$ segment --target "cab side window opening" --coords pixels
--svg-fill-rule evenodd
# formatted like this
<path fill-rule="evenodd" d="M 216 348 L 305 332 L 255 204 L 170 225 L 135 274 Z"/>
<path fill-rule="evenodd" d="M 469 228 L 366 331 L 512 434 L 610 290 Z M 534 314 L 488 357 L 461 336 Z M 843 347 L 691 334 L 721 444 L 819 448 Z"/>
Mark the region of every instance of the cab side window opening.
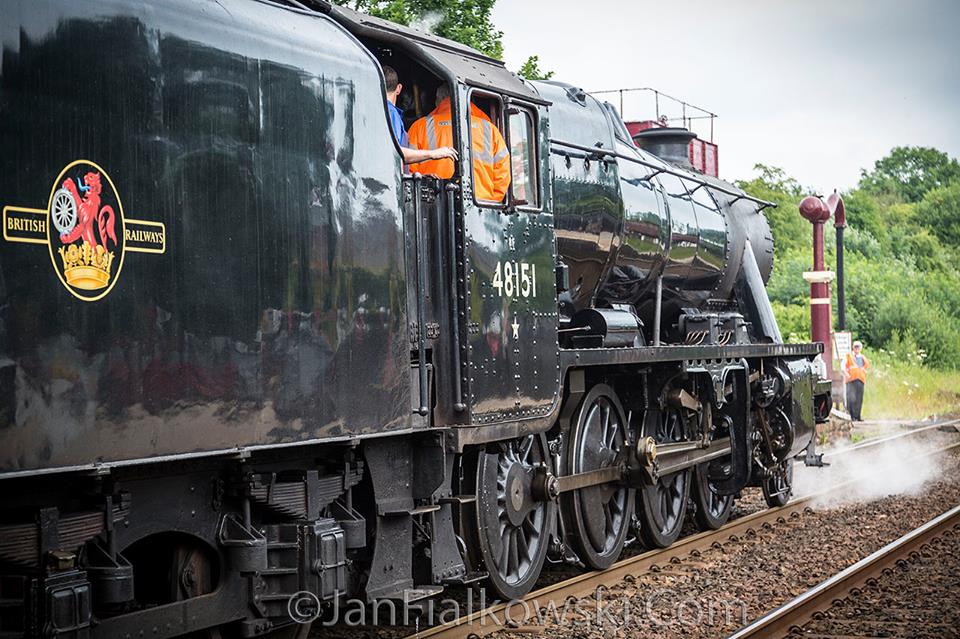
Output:
<path fill-rule="evenodd" d="M 502 130 L 502 120 L 503 106 L 499 96 L 494 96 L 481 93 L 473 90 L 470 94 L 470 100 L 473 105 L 478 108 L 490 119 L 492 123 Z"/>
<path fill-rule="evenodd" d="M 511 109 L 509 117 L 509 146 L 511 161 L 512 182 L 511 187 L 511 203 L 522 207 L 539 208 L 539 197 L 537 174 L 536 132 L 532 114 L 525 109 Z"/>
<path fill-rule="evenodd" d="M 472 89 L 468 95 L 470 106 L 470 158 L 472 170 L 474 198 L 477 203 L 489 207 L 502 207 L 506 204 L 508 189 L 511 182 L 510 155 L 504 136 L 503 103 L 499 96 L 484 93 Z"/>
<path fill-rule="evenodd" d="M 441 79 L 428 75 L 411 76 L 411 85 L 407 85 L 409 89 L 401 94 L 402 103 L 398 104 L 403 112 L 405 125 L 408 130 L 416 120 L 427 115 L 435 109 L 435 98 L 437 89 L 442 83 Z"/>
<path fill-rule="evenodd" d="M 402 88 L 396 100 L 396 106 L 402 114 L 404 129 L 408 131 L 414 122 L 434 110 L 436 90 L 444 81 L 414 58 L 403 51 L 371 39 L 361 38 L 361 42 L 373 52 L 382 66 L 389 66 L 395 70 Z"/>

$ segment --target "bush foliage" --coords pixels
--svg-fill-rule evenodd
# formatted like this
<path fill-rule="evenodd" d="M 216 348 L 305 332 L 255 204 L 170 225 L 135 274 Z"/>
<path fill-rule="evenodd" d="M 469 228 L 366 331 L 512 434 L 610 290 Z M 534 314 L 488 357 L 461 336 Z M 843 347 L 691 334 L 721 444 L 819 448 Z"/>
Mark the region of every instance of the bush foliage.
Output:
<path fill-rule="evenodd" d="M 899 147 L 877 162 L 872 171 L 864 171 L 859 186 L 843 194 L 849 224 L 845 236 L 847 327 L 870 348 L 891 353 L 922 353 L 922 366 L 960 370 L 960 176 L 957 161 L 934 149 Z M 798 203 L 806 191 L 779 169 L 757 164 L 755 179 L 738 182 L 740 186 L 757 196 L 777 202 L 778 208 L 766 211 L 774 233 L 776 264 L 768 288 L 784 336 L 793 341 L 809 340 L 809 288 L 800 274 L 812 267 L 812 231 L 809 223 L 798 214 Z M 827 227 L 827 268 L 836 269 L 832 224 Z M 836 290 L 833 286 L 834 311 L 836 307 Z"/>

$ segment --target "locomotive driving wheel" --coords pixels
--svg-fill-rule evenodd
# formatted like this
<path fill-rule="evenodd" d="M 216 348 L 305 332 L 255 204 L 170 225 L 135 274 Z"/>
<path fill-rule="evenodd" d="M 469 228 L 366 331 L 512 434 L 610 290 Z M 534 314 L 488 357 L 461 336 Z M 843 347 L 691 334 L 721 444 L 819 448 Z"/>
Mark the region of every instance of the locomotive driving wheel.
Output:
<path fill-rule="evenodd" d="M 533 587 L 540 573 L 547 554 L 552 523 L 555 516 L 555 503 L 537 495 L 534 487 L 539 468 L 549 462 L 546 439 L 540 434 L 492 444 L 480 451 L 476 463 L 476 499 L 473 517 L 467 517 L 467 538 L 475 541 L 467 546 L 472 562 L 487 571 L 489 584 L 498 597 L 507 600 L 521 597 Z"/>
<path fill-rule="evenodd" d="M 566 529 L 581 560 L 592 569 L 605 570 L 618 558 L 623 548 L 633 515 L 635 491 L 627 486 L 609 483 L 577 489 L 563 494 L 561 509 Z M 583 400 L 566 439 L 566 475 L 587 472 L 611 466 L 618 462 L 618 455 L 628 443 L 627 426 L 622 407 L 613 390 L 608 386 L 601 384 L 593 387 Z"/>
<path fill-rule="evenodd" d="M 732 458 L 728 456 L 697 465 L 692 471 L 691 484 L 691 495 L 694 505 L 694 521 L 700 531 L 715 530 L 723 526 L 729 519 L 735 499 L 734 495 L 721 495 L 716 490 L 717 479 L 728 476 L 731 472 Z M 705 408 L 714 438 L 729 437 L 733 421 L 722 413 L 717 417 L 707 404 Z"/>
<path fill-rule="evenodd" d="M 714 489 L 713 482 L 709 479 L 711 463 L 704 463 L 695 467 L 693 474 L 691 492 L 696 509 L 694 515 L 694 519 L 700 531 L 715 530 L 723 526 L 729 519 L 734 501 L 734 495 L 720 495 Z"/>
<path fill-rule="evenodd" d="M 649 547 L 667 548 L 679 537 L 684 521 L 690 488 L 690 470 L 682 470 L 658 478 L 656 482 L 637 491 L 637 509 L 640 522 L 640 535 L 645 544 Z M 658 445 L 668 443 L 685 441 L 685 423 L 680 409 L 667 407 L 662 410 L 654 421 L 653 427 L 644 436 L 652 436 Z"/>

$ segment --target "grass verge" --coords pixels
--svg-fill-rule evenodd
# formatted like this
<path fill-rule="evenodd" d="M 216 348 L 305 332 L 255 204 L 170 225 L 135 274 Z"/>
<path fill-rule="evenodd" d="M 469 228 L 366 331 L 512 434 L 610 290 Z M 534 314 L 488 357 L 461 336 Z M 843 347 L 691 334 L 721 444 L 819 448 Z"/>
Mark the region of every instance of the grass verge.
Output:
<path fill-rule="evenodd" d="M 885 419 L 918 419 L 960 412 L 960 371 L 929 368 L 915 361 L 897 359 L 889 354 L 872 352 L 869 357 L 873 366 L 868 373 L 862 416 L 866 420 Z"/>

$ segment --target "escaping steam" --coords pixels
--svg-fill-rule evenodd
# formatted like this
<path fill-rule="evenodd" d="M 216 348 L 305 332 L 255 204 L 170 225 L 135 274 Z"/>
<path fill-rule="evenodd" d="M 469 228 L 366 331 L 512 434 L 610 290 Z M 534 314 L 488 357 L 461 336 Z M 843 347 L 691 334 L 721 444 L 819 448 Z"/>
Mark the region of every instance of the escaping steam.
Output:
<path fill-rule="evenodd" d="M 412 20 L 409 25 L 411 27 L 418 30 L 435 35 L 435 30 L 439 25 L 443 18 L 442 12 L 437 11 L 429 11 Z"/>
<path fill-rule="evenodd" d="M 946 443 L 956 441 L 956 436 L 951 437 L 939 432 L 931 432 L 916 439 L 909 437 L 897 438 L 843 454 L 842 450 L 851 446 L 835 446 L 826 450 L 825 461 L 831 464 L 824 468 L 807 468 L 800 464 L 795 467 L 794 495 L 801 496 L 830 492 L 815 499 L 812 506 L 816 508 L 826 508 L 859 502 L 863 503 L 893 495 L 917 494 L 926 483 L 942 475 L 944 456 L 928 454 Z"/>

